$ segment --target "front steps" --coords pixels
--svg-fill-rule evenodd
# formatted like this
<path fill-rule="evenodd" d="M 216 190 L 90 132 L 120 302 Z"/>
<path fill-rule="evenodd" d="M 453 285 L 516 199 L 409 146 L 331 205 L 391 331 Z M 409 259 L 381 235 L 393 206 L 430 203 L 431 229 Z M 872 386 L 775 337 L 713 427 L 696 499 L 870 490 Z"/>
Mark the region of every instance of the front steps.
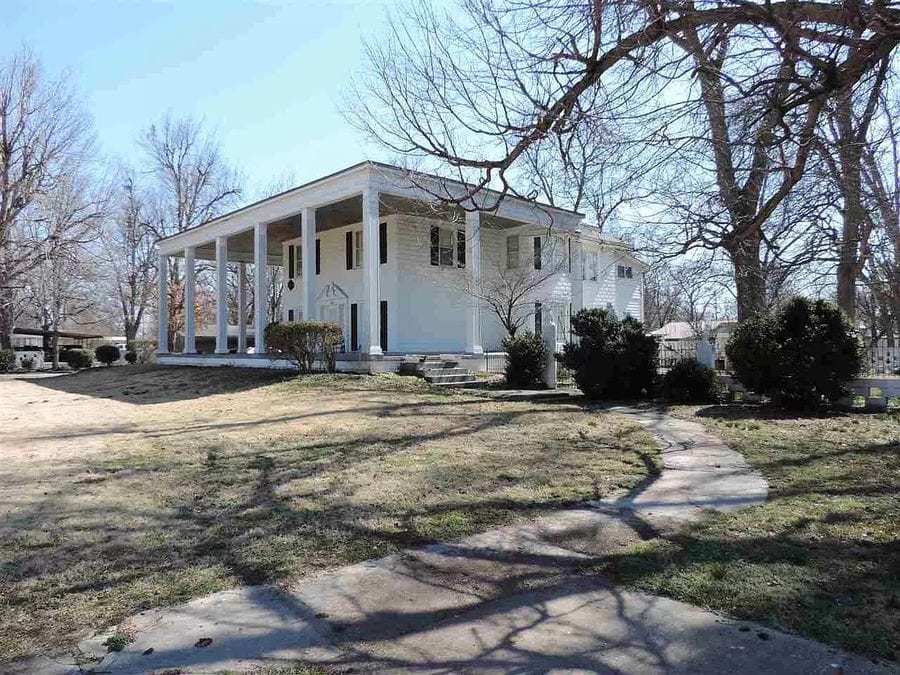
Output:
<path fill-rule="evenodd" d="M 411 357 L 401 363 L 398 372 L 402 374 L 414 375 L 422 378 L 430 384 L 438 386 L 467 386 L 480 384 L 471 371 L 461 367 L 457 361 L 445 359 L 438 357 Z"/>

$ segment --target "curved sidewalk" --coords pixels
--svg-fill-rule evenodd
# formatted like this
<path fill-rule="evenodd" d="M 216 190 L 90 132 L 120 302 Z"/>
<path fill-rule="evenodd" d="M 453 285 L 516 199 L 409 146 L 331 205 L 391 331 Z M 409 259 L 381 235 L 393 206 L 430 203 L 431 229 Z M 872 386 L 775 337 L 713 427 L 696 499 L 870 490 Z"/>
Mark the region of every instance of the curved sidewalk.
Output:
<path fill-rule="evenodd" d="M 664 598 L 614 588 L 590 570 L 597 559 L 702 516 L 705 510 L 728 510 L 764 502 L 767 484 L 742 458 L 699 425 L 650 411 L 614 407 L 611 411 L 636 417 L 662 444 L 663 469 L 621 497 L 551 514 L 529 524 L 501 529 L 328 572 L 288 588 L 246 587 L 218 593 L 177 607 L 144 612 L 127 623 L 136 640 L 119 653 L 105 654 L 102 635 L 81 643 L 83 656 L 95 655 L 97 672 L 134 673 L 177 668 L 182 672 L 244 671 L 303 662 L 331 671 L 450 672 L 520 672 L 577 671 L 629 673 L 852 673 L 897 672 L 894 664 L 876 664 L 820 644 Z M 69 672 L 69 664 L 44 661 L 47 670 Z"/>

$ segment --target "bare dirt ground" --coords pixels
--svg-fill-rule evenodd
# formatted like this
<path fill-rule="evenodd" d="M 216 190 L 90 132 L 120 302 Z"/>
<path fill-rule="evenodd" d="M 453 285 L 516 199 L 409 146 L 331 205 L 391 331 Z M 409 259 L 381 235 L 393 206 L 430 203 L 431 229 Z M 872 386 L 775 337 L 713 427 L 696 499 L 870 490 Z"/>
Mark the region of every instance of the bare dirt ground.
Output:
<path fill-rule="evenodd" d="M 438 391 L 413 378 L 330 376 L 285 379 L 281 374 L 251 370 L 121 367 L 41 379 L 0 378 L 0 661 L 67 649 L 79 638 L 145 609 L 169 605 L 235 585 L 290 581 L 325 568 L 368 559 L 427 542 L 452 539 L 578 501 L 605 497 L 636 485 L 655 469 L 656 447 L 633 421 L 572 402 L 503 402 L 472 393 Z"/>

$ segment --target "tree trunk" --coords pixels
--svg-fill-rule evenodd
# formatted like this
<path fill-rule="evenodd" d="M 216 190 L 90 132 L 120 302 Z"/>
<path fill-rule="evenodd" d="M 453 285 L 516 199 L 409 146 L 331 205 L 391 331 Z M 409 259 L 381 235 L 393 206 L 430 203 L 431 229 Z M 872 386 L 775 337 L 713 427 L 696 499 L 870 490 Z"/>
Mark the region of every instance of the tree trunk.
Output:
<path fill-rule="evenodd" d="M 0 349 L 12 349 L 12 336 L 14 328 L 14 321 L 13 302 L 11 296 L 11 291 L 0 289 Z"/>
<path fill-rule="evenodd" d="M 132 343 L 136 340 L 138 331 L 138 325 L 130 322 L 126 322 L 124 329 L 125 336 L 126 340 L 126 348 Z"/>
<path fill-rule="evenodd" d="M 53 370 L 59 370 L 59 337 L 57 333 L 54 333 L 51 338 L 50 346 L 51 344 L 52 366 Z"/>
<path fill-rule="evenodd" d="M 734 274 L 737 297 L 737 318 L 739 322 L 762 313 L 766 310 L 765 291 L 765 285 L 759 253 L 761 238 L 759 234 L 755 233 L 743 237 L 734 244 L 726 248 L 734 268 Z"/>

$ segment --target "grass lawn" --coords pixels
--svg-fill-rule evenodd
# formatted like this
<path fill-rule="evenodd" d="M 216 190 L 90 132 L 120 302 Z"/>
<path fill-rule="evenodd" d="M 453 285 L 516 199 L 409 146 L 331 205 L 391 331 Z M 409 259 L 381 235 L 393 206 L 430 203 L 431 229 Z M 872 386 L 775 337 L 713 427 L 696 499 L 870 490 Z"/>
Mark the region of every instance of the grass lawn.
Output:
<path fill-rule="evenodd" d="M 728 515 L 720 514 L 687 529 L 670 541 L 653 541 L 607 561 L 601 569 L 634 587 L 725 612 L 736 617 L 762 622 L 857 652 L 900 660 L 900 414 L 837 414 L 814 417 L 791 417 L 749 407 L 675 408 L 674 414 L 701 421 L 739 452 L 771 482 L 769 503 Z"/>
<path fill-rule="evenodd" d="M 470 393 L 435 390 L 411 378 L 334 376 L 287 379 L 263 371 L 126 368 L 99 369 L 49 380 L 0 380 L 0 445 L 5 449 L 0 474 L 0 661 L 70 648 L 77 639 L 144 609 L 172 604 L 231 586 L 286 581 L 329 567 L 381 556 L 402 548 L 464 535 L 550 508 L 627 489 L 643 479 L 657 449 L 633 421 L 568 402 L 501 402 Z"/>

